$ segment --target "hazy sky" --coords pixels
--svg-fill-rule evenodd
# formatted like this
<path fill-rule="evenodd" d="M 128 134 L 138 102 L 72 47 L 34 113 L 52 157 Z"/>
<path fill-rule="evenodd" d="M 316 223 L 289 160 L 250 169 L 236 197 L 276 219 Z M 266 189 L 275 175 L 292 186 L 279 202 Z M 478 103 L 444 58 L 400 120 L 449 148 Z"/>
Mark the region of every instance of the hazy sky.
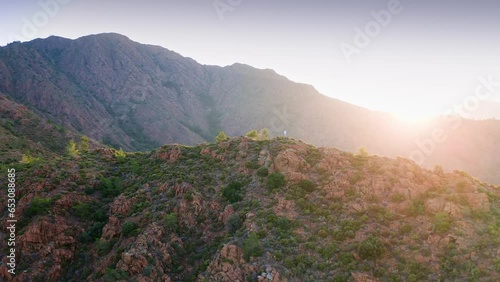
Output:
<path fill-rule="evenodd" d="M 473 94 L 478 84 L 478 77 L 492 75 L 500 82 L 500 1 L 372 0 L 361 1 L 349 0 L 336 1 L 244 0 L 170 0 L 153 1 L 111 0 L 62 0 L 20 1 L 0 0 L 0 46 L 17 39 L 23 41 L 54 35 L 75 38 L 85 35 L 106 32 L 121 33 L 138 42 L 159 45 L 194 59 L 201 63 L 225 66 L 239 62 L 262 68 L 271 68 L 295 81 L 311 84 L 324 94 L 369 108 L 411 116 L 444 112 Z M 500 101 L 500 87 L 491 98 Z"/>

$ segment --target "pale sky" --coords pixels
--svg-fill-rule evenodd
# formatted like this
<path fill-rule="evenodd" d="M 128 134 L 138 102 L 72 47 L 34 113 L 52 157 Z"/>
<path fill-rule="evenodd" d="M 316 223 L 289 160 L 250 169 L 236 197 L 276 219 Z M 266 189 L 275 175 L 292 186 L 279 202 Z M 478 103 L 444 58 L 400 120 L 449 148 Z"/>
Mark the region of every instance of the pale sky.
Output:
<path fill-rule="evenodd" d="M 25 41 L 55 35 L 74 39 L 85 35 L 107 32 L 119 32 L 137 42 L 159 45 L 194 59 L 200 63 L 224 66 L 239 62 L 259 68 L 270 68 L 294 81 L 311 84 L 323 94 L 372 109 L 389 112 L 408 117 L 443 113 L 472 94 L 479 83 L 478 77 L 492 75 L 500 82 L 500 1 L 367 0 L 361 1 L 220 0 L 155 0 L 143 1 L 121 0 L 32 0 L 20 1 L 0 0 L 0 46 L 15 40 Z M 356 29 L 372 31 L 367 44 L 355 44 Z M 341 48 L 347 44 L 357 50 L 348 61 Z M 500 87 L 491 99 L 500 101 Z"/>

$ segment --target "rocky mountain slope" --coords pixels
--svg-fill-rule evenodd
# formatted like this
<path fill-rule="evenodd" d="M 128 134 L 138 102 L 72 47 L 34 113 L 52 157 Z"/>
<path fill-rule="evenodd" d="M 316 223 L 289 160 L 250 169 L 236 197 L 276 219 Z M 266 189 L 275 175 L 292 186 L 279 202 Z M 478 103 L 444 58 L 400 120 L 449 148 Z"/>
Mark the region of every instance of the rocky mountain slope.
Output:
<path fill-rule="evenodd" d="M 9 99 L 9 97 L 0 93 L 0 165 L 3 171 L 10 164 L 14 164 L 27 158 L 42 158 L 47 159 L 56 157 L 59 155 L 64 154 L 70 140 L 79 140 L 81 135 L 73 131 L 67 129 L 41 117 L 31 111 L 25 106 L 17 103 Z M 104 146 L 93 140 L 89 140 L 89 147 L 95 148 Z"/>
<path fill-rule="evenodd" d="M 500 121 L 473 121 L 451 122 L 444 120 L 418 127 L 398 122 L 386 114 L 375 112 L 321 95 L 311 86 L 293 82 L 271 70 L 261 70 L 240 64 L 224 67 L 206 66 L 161 47 L 139 44 L 119 34 L 101 34 L 83 37 L 76 40 L 54 37 L 23 43 L 13 43 L 0 49 L 0 91 L 16 102 L 27 107 L 36 114 L 69 130 L 83 134 L 117 148 L 121 147 L 127 150 L 150 150 L 164 144 L 178 143 L 190 145 L 213 141 L 220 129 L 235 137 L 255 128 L 268 128 L 273 136 L 281 136 L 286 129 L 289 136 L 320 146 L 333 146 L 353 152 L 362 146 L 379 155 L 408 157 L 416 153 L 428 169 L 439 163 L 449 171 L 458 169 L 467 171 L 485 181 L 500 184 L 500 159 L 493 157 L 500 154 Z M 427 144 L 437 130 L 442 130 L 447 137 L 444 142 Z"/>
<path fill-rule="evenodd" d="M 500 275 L 500 187 L 483 183 L 461 171 L 446 174 L 439 166 L 429 171 L 406 159 L 370 156 L 363 151 L 354 154 L 331 148 L 319 148 L 296 140 L 281 138 L 257 141 L 238 137 L 226 141 L 195 146 L 167 145 L 150 152 L 128 153 L 100 148 L 83 153 L 15 165 L 18 191 L 18 204 L 16 214 L 19 220 L 17 256 L 19 264 L 13 281 L 396 281 L 499 281 Z M 4 261 L 0 268 L 0 279 L 11 280 Z M 0 197 L 0 204 L 6 207 L 6 197 Z M 0 184 L 5 188 L 6 180 L 2 177 Z M 0 256 L 6 258 L 3 247 Z M 4 209 L 2 220 L 8 215 Z M 3 241 L 7 234 L 0 233 Z"/>

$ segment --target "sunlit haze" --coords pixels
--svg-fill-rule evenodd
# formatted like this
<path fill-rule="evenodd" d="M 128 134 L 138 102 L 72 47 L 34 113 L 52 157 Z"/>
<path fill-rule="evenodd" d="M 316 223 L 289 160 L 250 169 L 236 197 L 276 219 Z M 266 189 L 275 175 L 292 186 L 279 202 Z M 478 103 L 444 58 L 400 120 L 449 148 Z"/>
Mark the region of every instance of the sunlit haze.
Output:
<path fill-rule="evenodd" d="M 238 62 L 261 68 L 270 68 L 294 81 L 310 84 L 323 94 L 371 109 L 393 113 L 405 120 L 418 121 L 451 110 L 474 92 L 479 83 L 478 77 L 491 75 L 500 81 L 500 16 L 500 1 L 400 1 L 326 1 L 266 1 L 260 0 L 222 1 L 125 1 L 79 0 L 54 2 L 50 0 L 10 1 L 2 0 L 0 15 L 1 31 L 0 46 L 15 40 L 23 41 L 55 35 L 74 39 L 85 35 L 114 31 L 142 43 L 159 45 L 206 64 L 226 66 Z M 373 33 L 361 44 L 356 45 L 359 30 Z M 48 18 L 47 22 L 40 13 L 43 9 L 39 3 L 46 3 Z M 481 103 L 499 99 L 500 93 L 496 93 Z M 347 45 L 353 53 L 346 56 Z"/>

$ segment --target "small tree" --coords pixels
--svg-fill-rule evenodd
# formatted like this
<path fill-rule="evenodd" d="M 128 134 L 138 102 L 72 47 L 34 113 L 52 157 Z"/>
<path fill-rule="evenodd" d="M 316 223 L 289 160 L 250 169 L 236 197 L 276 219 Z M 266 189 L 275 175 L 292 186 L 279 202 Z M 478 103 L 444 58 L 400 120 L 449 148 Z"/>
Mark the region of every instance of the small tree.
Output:
<path fill-rule="evenodd" d="M 228 140 L 230 138 L 224 133 L 226 132 L 222 131 L 216 136 L 216 143 L 220 143 Z"/>
<path fill-rule="evenodd" d="M 362 147 L 358 149 L 358 156 L 363 157 L 361 158 L 365 158 L 369 156 L 369 154 L 367 150 L 365 149 L 367 148 Z"/>
<path fill-rule="evenodd" d="M 126 154 L 121 147 L 120 150 L 116 151 L 115 154 L 117 162 L 121 163 L 125 162 L 126 158 Z"/>
<path fill-rule="evenodd" d="M 78 145 L 78 150 L 83 153 L 87 153 L 89 150 L 89 138 L 86 136 L 81 136 L 80 141 Z"/>
<path fill-rule="evenodd" d="M 40 158 L 36 158 L 32 156 L 29 154 L 23 154 L 20 162 L 22 164 L 32 164 L 40 160 Z"/>
<path fill-rule="evenodd" d="M 257 139 L 258 135 L 258 132 L 256 130 L 252 130 L 246 133 L 246 137 L 250 138 L 251 139 Z"/>
<path fill-rule="evenodd" d="M 269 139 L 269 134 L 268 129 L 264 128 L 259 132 L 256 131 L 258 130 L 252 130 L 246 133 L 246 137 L 247 137 L 254 140 L 265 140 Z"/>
<path fill-rule="evenodd" d="M 253 233 L 250 233 L 248 237 L 243 243 L 243 250 L 244 260 L 249 261 L 251 256 L 252 257 L 257 257 L 262 256 L 263 252 L 263 250 L 260 246 L 259 241 L 259 239 L 256 233 L 252 232 Z"/>
<path fill-rule="evenodd" d="M 261 140 L 265 140 L 269 139 L 269 133 L 267 128 L 265 128 L 261 130 L 259 134 L 259 139 Z"/>
<path fill-rule="evenodd" d="M 77 145 L 74 140 L 70 140 L 68 145 L 66 149 L 68 156 L 74 157 L 78 156 L 79 152 L 77 148 Z"/>

